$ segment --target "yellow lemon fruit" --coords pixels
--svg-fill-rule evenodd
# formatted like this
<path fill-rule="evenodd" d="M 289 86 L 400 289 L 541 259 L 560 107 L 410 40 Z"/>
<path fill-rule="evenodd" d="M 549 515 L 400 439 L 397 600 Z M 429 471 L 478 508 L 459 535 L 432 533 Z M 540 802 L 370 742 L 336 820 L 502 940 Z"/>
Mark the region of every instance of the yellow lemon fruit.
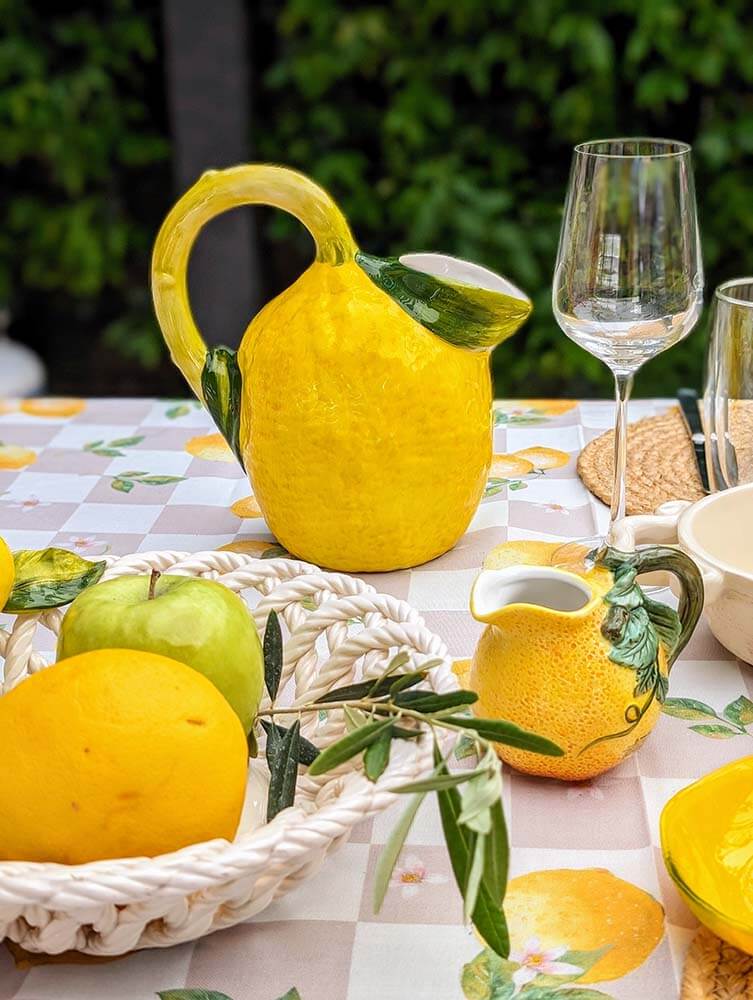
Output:
<path fill-rule="evenodd" d="M 498 755 L 513 767 L 529 773 L 566 780 L 587 780 L 613 767 L 636 748 L 655 725 L 662 705 L 654 698 L 637 725 L 630 727 L 625 717 L 626 707 L 646 699 L 635 697 L 636 673 L 610 660 L 610 646 L 600 630 L 607 608 L 602 598 L 613 585 L 612 573 L 600 566 L 582 575 L 591 587 L 592 597 L 581 613 L 571 615 L 523 603 L 506 606 L 495 625 L 484 630 L 474 653 L 468 686 L 480 695 L 474 710 L 479 717 L 507 719 L 554 742 L 565 751 L 563 757 L 548 757 L 498 744 Z M 520 563 L 549 566 L 559 543 L 515 542 L 500 544 L 487 558 L 485 569 L 499 569 Z M 662 675 L 667 676 L 666 652 L 660 645 L 659 665 Z M 626 736 L 611 737 L 629 728 Z M 522 548 L 524 559 L 517 558 Z M 589 746 L 606 736 L 610 738 Z"/>
<path fill-rule="evenodd" d="M 537 871 L 510 880 L 504 904 L 511 940 L 511 952 L 522 951 L 530 939 L 537 938 L 543 950 L 566 947 L 568 951 L 593 951 L 603 948 L 610 949 L 577 980 L 577 985 L 621 978 L 644 962 L 662 938 L 664 929 L 664 910 L 650 894 L 604 869 L 561 869 Z"/>
<path fill-rule="evenodd" d="M 4 607 L 12 590 L 15 574 L 13 555 L 10 549 L 4 539 L 0 536 L 0 610 Z"/>
<path fill-rule="evenodd" d="M 205 460 L 232 463 L 236 461 L 231 449 L 220 433 L 192 437 L 185 443 L 185 451 L 194 456 Z"/>
<path fill-rule="evenodd" d="M 541 471 L 563 467 L 567 465 L 570 460 L 569 453 L 556 449 L 552 449 L 541 446 L 537 446 L 519 450 L 514 453 L 517 458 L 530 462 L 535 469 Z"/>
<path fill-rule="evenodd" d="M 86 404 L 83 399 L 68 397 L 46 397 L 42 398 L 32 398 L 21 400 L 20 409 L 27 414 L 40 417 L 54 418 L 69 417 L 77 414 L 85 409 Z"/>
<path fill-rule="evenodd" d="M 2 444 L 0 442 L 0 470 L 4 469 L 8 470 L 22 468 L 34 463 L 37 457 L 36 452 L 31 449 L 19 446 Z"/>
<path fill-rule="evenodd" d="M 534 467 L 533 463 L 517 455 L 501 454 L 495 454 L 492 459 L 490 470 L 490 476 L 495 477 L 509 478 L 527 475 L 534 471 Z"/>
<path fill-rule="evenodd" d="M 238 518 L 249 519 L 263 518 L 263 513 L 257 503 L 255 497 L 252 495 L 235 501 L 232 505 L 230 509 Z"/>
<path fill-rule="evenodd" d="M 63 660 L 29 678 L 0 699 L 0 730 L 3 734 L 3 752 L 0 756 L 0 859 L 78 864 L 98 859 L 158 855 L 201 841 L 235 836 L 245 795 L 248 753 L 242 725 L 227 701 L 207 678 L 184 664 L 156 654 L 118 649 L 86 653 Z"/>

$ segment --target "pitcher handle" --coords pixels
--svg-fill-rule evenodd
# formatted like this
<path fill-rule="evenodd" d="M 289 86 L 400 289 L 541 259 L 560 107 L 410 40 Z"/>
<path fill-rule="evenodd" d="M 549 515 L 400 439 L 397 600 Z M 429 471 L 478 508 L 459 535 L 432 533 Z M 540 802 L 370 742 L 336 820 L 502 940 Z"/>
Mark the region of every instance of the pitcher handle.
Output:
<path fill-rule="evenodd" d="M 199 399 L 205 404 L 243 465 L 238 439 L 241 380 L 234 351 L 221 347 L 208 350 L 193 318 L 187 287 L 187 268 L 192 245 L 204 225 L 215 216 L 234 207 L 257 204 L 280 208 L 299 218 L 316 241 L 316 261 L 337 265 L 354 258 L 357 248 L 344 216 L 328 194 L 314 182 L 296 171 L 274 165 L 248 164 L 217 171 L 207 171 L 175 204 L 162 224 L 155 243 L 152 259 L 152 293 L 158 321 L 172 358 Z"/>
<path fill-rule="evenodd" d="M 693 504 L 689 501 L 671 501 L 660 506 L 655 515 L 635 515 L 621 519 L 613 528 L 612 543 L 615 549 L 634 553 L 629 558 L 638 575 L 658 571 L 668 572 L 677 579 L 679 586 L 678 614 L 681 627 L 680 635 L 674 648 L 668 654 L 668 669 L 673 664 L 689 640 L 695 627 L 706 600 L 713 601 L 721 590 L 722 576 L 717 570 L 696 557 L 692 558 L 678 547 L 678 524 L 681 514 Z M 647 543 L 648 547 L 637 550 L 636 545 Z"/>
<path fill-rule="evenodd" d="M 670 669 L 688 642 L 696 626 L 704 606 L 704 582 L 702 574 L 695 562 L 682 549 L 661 545 L 654 545 L 636 551 L 632 559 L 637 575 L 660 571 L 668 572 L 676 578 L 680 589 L 677 613 L 680 620 L 680 634 L 672 650 L 667 650 L 667 669 Z"/>

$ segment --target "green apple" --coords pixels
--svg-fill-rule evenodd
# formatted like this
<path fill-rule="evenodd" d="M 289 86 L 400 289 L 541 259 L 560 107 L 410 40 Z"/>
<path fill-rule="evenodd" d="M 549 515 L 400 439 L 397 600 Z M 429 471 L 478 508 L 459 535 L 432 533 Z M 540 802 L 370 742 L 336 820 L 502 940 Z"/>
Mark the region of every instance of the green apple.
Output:
<path fill-rule="evenodd" d="M 73 601 L 63 620 L 57 647 L 58 660 L 92 650 L 122 648 L 158 653 L 184 663 L 201 673 L 214 683 L 241 719 L 246 732 L 250 731 L 262 693 L 264 673 L 262 648 L 256 626 L 247 606 L 240 597 L 216 582 L 196 578 L 166 575 L 158 578 L 156 573 L 151 576 L 125 576 L 91 586 Z"/>

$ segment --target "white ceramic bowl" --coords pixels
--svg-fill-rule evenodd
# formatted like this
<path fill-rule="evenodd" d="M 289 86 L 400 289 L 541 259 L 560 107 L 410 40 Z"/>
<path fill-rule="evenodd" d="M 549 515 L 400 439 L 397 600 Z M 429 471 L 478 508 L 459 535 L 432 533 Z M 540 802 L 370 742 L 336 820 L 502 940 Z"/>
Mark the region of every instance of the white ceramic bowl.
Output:
<path fill-rule="evenodd" d="M 709 495 L 697 502 L 675 501 L 662 505 L 655 514 L 627 517 L 616 526 L 614 541 L 617 547 L 629 550 L 637 544 L 658 543 L 678 544 L 697 564 L 703 575 L 705 592 L 704 609 L 712 631 L 720 643 L 745 662 L 753 664 L 753 483 Z"/>
<path fill-rule="evenodd" d="M 427 773 L 433 764 L 430 738 L 395 745 L 387 768 L 376 784 L 365 779 L 359 757 L 318 778 L 300 774 L 295 805 L 280 812 L 271 823 L 259 825 L 258 816 L 266 791 L 260 761 L 251 768 L 244 818 L 234 841 L 214 840 L 154 858 L 126 858 L 73 866 L 40 863 L 0 862 L 0 940 L 7 937 L 30 951 L 52 954 L 72 949 L 94 955 L 120 955 L 136 949 L 174 945 L 244 921 L 318 871 L 328 854 L 348 839 L 353 826 L 398 800 L 390 789 Z M 405 650 L 414 669 L 431 658 L 445 661 L 431 670 L 425 683 L 437 692 L 457 689 L 443 640 L 427 629 L 418 612 L 405 602 L 381 593 L 358 579 L 287 559 L 260 560 L 228 551 L 199 552 L 152 552 L 109 560 L 105 578 L 159 571 L 214 579 L 247 598 L 260 630 L 274 607 L 288 629 L 280 695 L 294 704 L 312 701 L 332 688 L 360 678 L 378 676 L 397 651 Z M 0 629 L 0 658 L 4 659 L 0 694 L 49 664 L 37 649 L 50 649 L 50 636 L 40 624 L 57 634 L 63 616 L 60 610 L 17 616 L 10 633 Z M 342 712 L 336 712 L 321 726 L 313 712 L 302 720 L 302 733 L 323 747 L 345 733 Z"/>

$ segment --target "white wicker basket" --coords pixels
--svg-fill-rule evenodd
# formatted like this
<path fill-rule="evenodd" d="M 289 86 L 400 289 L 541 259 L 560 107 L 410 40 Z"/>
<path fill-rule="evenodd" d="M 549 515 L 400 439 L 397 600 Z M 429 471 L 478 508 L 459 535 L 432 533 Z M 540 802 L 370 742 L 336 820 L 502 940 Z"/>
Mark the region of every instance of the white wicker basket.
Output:
<path fill-rule="evenodd" d="M 169 855 L 98 862 L 77 866 L 0 861 L 0 939 L 7 937 L 29 951 L 54 954 L 72 949 L 94 955 L 119 955 L 135 949 L 176 945 L 248 919 L 317 871 L 329 853 L 348 839 L 353 826 L 394 802 L 397 796 L 388 789 L 429 771 L 431 764 L 431 741 L 398 741 L 385 774 L 374 785 L 363 776 L 359 760 L 317 779 L 301 774 L 295 806 L 281 812 L 272 823 L 239 834 L 233 843 L 219 840 L 193 845 Z M 152 570 L 211 578 L 238 592 L 248 589 L 258 592 L 253 613 L 260 631 L 271 609 L 277 610 L 288 629 L 281 691 L 295 703 L 311 700 L 349 680 L 376 675 L 399 649 L 408 652 L 415 667 L 432 657 L 445 661 L 429 672 L 430 687 L 443 692 L 457 687 L 442 640 L 427 629 L 418 613 L 405 602 L 376 592 L 373 587 L 346 575 L 323 572 L 308 564 L 284 559 L 259 560 L 234 552 L 214 551 L 195 554 L 166 551 L 109 559 L 105 579 Z M 48 663 L 33 647 L 39 623 L 57 633 L 64 613 L 56 610 L 17 618 L 11 631 L 0 631 L 0 654 L 6 661 L 1 691 L 5 692 Z M 322 726 L 313 713 L 302 719 L 302 732 L 319 745 L 327 745 L 345 732 L 341 712 L 333 712 Z"/>

